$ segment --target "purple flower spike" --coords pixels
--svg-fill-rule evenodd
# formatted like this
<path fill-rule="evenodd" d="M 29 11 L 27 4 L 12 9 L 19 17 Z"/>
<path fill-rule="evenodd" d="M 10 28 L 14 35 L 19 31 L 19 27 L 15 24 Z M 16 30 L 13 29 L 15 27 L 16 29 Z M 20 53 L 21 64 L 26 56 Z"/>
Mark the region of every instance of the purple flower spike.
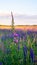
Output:
<path fill-rule="evenodd" d="M 17 37 L 19 35 L 16 33 L 14 33 L 14 37 Z"/>
<path fill-rule="evenodd" d="M 33 63 L 34 57 L 34 53 L 32 48 L 30 48 L 30 56 L 32 60 Z"/>
<path fill-rule="evenodd" d="M 14 42 L 17 43 L 18 43 L 18 39 L 14 38 Z"/>
<path fill-rule="evenodd" d="M 24 56 L 28 55 L 27 54 L 27 47 L 25 45 L 23 48 Z"/>

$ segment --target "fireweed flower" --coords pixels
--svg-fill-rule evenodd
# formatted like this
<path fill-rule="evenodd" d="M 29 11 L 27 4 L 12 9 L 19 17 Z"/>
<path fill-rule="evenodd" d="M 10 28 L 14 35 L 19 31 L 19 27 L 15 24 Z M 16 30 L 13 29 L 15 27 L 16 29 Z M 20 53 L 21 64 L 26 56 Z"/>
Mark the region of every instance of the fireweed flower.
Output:
<path fill-rule="evenodd" d="M 16 43 L 18 43 L 18 40 L 16 40 Z"/>
<path fill-rule="evenodd" d="M 15 37 L 19 35 L 15 33 L 14 34 Z"/>
<path fill-rule="evenodd" d="M 14 38 L 14 42 L 17 43 L 18 43 L 18 39 Z"/>
<path fill-rule="evenodd" d="M 19 37 L 17 36 L 20 36 L 16 33 L 14 33 L 14 42 L 17 43 L 18 43 Z"/>

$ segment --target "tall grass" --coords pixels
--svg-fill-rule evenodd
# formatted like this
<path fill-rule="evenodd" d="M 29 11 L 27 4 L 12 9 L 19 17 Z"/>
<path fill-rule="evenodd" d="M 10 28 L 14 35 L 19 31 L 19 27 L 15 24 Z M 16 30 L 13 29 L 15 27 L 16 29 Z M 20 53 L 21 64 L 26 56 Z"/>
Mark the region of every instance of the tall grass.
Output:
<path fill-rule="evenodd" d="M 28 65 L 31 65 L 32 64 L 33 65 L 34 62 L 34 55 L 36 54 L 37 55 L 37 51 L 35 46 L 35 42 L 37 37 L 36 36 L 37 34 L 31 33 L 31 32 L 30 33 L 28 32 L 28 33 L 26 32 L 26 35 L 25 36 L 23 32 L 21 32 L 21 35 L 17 35 L 17 37 L 15 36 L 16 39 L 15 39 L 15 41 L 14 41 L 14 38 L 13 35 L 8 36 L 8 35 L 3 36 L 1 39 L 1 43 L 3 43 L 4 44 L 4 50 L 0 49 L 0 65 L 27 65 L 28 64 Z M 21 42 L 19 38 L 20 38 L 20 36 L 21 36 Z M 19 41 L 17 42 L 17 40 Z M 36 50 L 36 53 L 35 50 Z M 32 34 L 32 35 L 31 34 Z M 33 34 L 34 34 L 34 35 Z M 15 42 L 16 41 L 16 42 Z"/>

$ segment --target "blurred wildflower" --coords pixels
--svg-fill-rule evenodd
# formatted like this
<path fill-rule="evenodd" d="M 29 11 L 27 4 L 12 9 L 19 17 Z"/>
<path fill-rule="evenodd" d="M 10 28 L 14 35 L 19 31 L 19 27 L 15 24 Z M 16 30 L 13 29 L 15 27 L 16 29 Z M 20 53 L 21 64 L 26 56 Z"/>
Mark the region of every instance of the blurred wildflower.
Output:
<path fill-rule="evenodd" d="M 14 37 L 17 37 L 19 35 L 16 33 L 14 33 Z"/>
<path fill-rule="evenodd" d="M 2 41 L 6 40 L 6 37 L 4 36 L 2 36 L 1 40 L 2 38 Z"/>
<path fill-rule="evenodd" d="M 20 36 L 16 33 L 14 33 L 14 42 L 17 43 L 18 43 L 19 37 L 17 36 Z"/>
<path fill-rule="evenodd" d="M 18 43 L 18 39 L 14 38 L 14 42 L 17 43 Z"/>
<path fill-rule="evenodd" d="M 0 61 L 0 65 L 3 65 L 2 61 L 1 63 Z"/>
<path fill-rule="evenodd" d="M 26 64 L 27 54 L 27 49 L 26 44 L 23 48 L 23 52 L 24 56 L 23 60 L 24 64 Z"/>
<path fill-rule="evenodd" d="M 33 63 L 34 60 L 34 53 L 32 48 L 30 48 L 30 56 L 32 60 Z"/>
<path fill-rule="evenodd" d="M 27 48 L 25 44 L 23 48 L 24 56 L 28 55 L 27 54 Z"/>

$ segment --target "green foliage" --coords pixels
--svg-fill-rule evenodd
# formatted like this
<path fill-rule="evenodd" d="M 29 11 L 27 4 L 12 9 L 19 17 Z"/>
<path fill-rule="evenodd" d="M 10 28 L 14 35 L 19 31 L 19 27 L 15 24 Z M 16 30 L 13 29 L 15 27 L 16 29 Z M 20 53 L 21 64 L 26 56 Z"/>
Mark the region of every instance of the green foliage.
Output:
<path fill-rule="evenodd" d="M 28 64 L 29 65 L 33 63 L 29 61 L 31 61 L 31 58 L 29 58 L 29 54 L 30 56 L 29 52 L 30 54 L 29 49 L 31 46 L 28 45 L 28 40 L 30 39 L 30 43 L 31 41 L 31 39 L 28 37 L 27 41 L 23 42 L 22 40 L 21 44 L 20 42 L 17 44 L 11 41 L 13 40 L 9 39 L 8 39 L 4 41 L 4 47 L 6 48 L 3 50 L 7 52 L 2 52 L 2 50 L 0 50 L 0 62 L 4 63 L 2 64 L 5 65 L 24 65 L 24 59 L 23 50 L 23 46 L 26 45 L 28 49 L 26 60 L 26 65 Z M 37 51 L 36 49 L 35 46 L 35 44 L 32 45 L 31 43 L 32 46 L 32 47 L 35 51 L 34 52 L 36 55 L 36 51 Z M 19 51 L 18 49 L 18 44 L 20 44 L 20 49 Z M 29 62 L 30 62 L 30 63 L 29 64 Z"/>

